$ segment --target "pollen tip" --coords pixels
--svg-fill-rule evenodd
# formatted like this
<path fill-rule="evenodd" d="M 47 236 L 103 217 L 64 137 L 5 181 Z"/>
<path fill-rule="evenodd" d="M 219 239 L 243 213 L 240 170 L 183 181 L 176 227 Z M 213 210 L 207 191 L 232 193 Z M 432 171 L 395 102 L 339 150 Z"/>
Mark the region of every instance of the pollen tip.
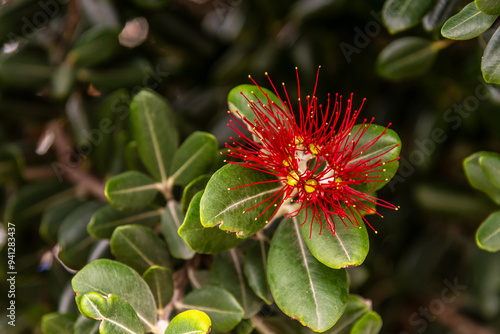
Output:
<path fill-rule="evenodd" d="M 267 70 L 265 73 L 266 77 L 268 74 Z"/>
<path fill-rule="evenodd" d="M 296 65 L 295 69 L 298 70 L 298 67 Z"/>
<path fill-rule="evenodd" d="M 255 218 L 256 221 L 258 218 Z"/>
<path fill-rule="evenodd" d="M 248 75 L 248 78 L 251 78 L 251 75 Z"/>
<path fill-rule="evenodd" d="M 232 189 L 231 188 L 227 188 L 228 191 Z"/>

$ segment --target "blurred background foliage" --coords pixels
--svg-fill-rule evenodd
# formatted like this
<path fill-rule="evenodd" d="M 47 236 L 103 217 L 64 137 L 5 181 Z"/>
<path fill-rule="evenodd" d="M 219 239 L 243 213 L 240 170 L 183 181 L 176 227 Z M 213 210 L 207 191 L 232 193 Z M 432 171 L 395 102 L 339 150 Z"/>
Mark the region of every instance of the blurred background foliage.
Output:
<path fill-rule="evenodd" d="M 382 19 L 383 0 L 309 0 L 169 0 L 3 0 L 0 9 L 0 43 L 4 45 L 0 57 L 0 197 L 4 223 L 16 223 L 17 319 L 16 333 L 40 333 L 40 316 L 51 311 L 66 311 L 75 307 L 69 283 L 71 276 L 52 256 L 58 242 L 76 242 L 60 231 L 48 229 L 46 221 L 59 221 L 61 225 L 85 224 L 89 213 L 102 205 L 105 179 L 134 167 L 136 150 L 129 142 L 128 105 L 134 93 L 147 86 L 165 96 L 174 109 L 178 129 L 183 139 L 197 129 L 214 133 L 221 147 L 228 137 L 226 95 L 233 86 L 249 82 L 247 74 L 266 87 L 265 70 L 277 84 L 286 81 L 289 93 L 296 88 L 295 65 L 299 68 L 302 90 L 312 92 L 317 68 L 321 64 L 317 96 L 326 102 L 326 93 L 353 94 L 356 106 L 366 97 L 363 115 L 384 126 L 390 122 L 403 141 L 400 172 L 378 196 L 401 207 L 398 212 L 385 212 L 386 218 L 370 217 L 379 234 L 370 233 L 372 248 L 364 265 L 351 271 L 351 291 L 373 300 L 373 308 L 383 317 L 385 333 L 413 332 L 438 333 L 495 333 L 500 327 L 500 254 L 481 251 L 474 242 L 475 230 L 496 206 L 487 196 L 469 186 L 462 167 L 462 160 L 478 150 L 500 152 L 500 90 L 493 84 L 485 84 L 481 74 L 481 57 L 492 30 L 469 41 L 451 42 L 440 35 L 442 24 L 466 5 L 468 1 L 427 1 L 415 22 L 390 34 Z M 100 242 L 85 250 L 89 258 L 106 256 L 107 244 Z M 3 247 L 0 276 L 3 292 L 6 287 L 6 254 L 4 231 L 0 243 Z M 51 217 L 50 207 L 70 197 L 65 213 Z M 5 312 L 8 300 L 2 291 L 0 332 L 6 332 Z M 413 38 L 411 44 L 390 50 L 390 44 L 405 38 Z M 410 62 L 401 68 L 389 66 L 402 57 Z M 85 201 L 87 211 L 75 214 L 75 208 Z"/>

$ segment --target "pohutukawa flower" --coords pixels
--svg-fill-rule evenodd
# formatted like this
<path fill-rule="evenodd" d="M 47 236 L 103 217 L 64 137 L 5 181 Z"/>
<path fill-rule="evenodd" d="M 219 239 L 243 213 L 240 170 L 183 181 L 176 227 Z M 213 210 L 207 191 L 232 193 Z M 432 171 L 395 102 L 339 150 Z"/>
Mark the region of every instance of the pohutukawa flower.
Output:
<path fill-rule="evenodd" d="M 262 100 L 252 91 L 253 96 L 244 96 L 255 116 L 252 121 L 237 111 L 228 125 L 238 134 L 239 140 L 225 145 L 228 149 L 227 155 L 243 160 L 228 163 L 237 164 L 273 175 L 277 180 L 267 181 L 282 184 L 279 190 L 263 202 L 244 212 L 259 208 L 263 211 L 258 217 L 268 210 L 273 210 L 272 218 L 282 206 L 288 209 L 285 216 L 292 217 L 297 216 L 302 210 L 306 210 L 306 217 L 303 223 L 309 219 L 313 223 L 324 224 L 335 236 L 335 225 L 333 217 L 338 216 L 346 227 L 362 224 L 356 217 L 360 217 L 376 232 L 364 217 L 365 214 L 380 214 L 372 208 L 374 203 L 397 211 L 398 207 L 370 195 L 377 182 L 388 181 L 380 175 L 385 169 L 385 164 L 395 160 L 383 161 L 383 156 L 398 146 L 397 144 L 376 154 L 371 154 L 365 158 L 362 154 L 368 150 L 385 134 L 390 124 L 378 136 L 366 141 L 360 141 L 372 125 L 373 120 L 364 119 L 359 127 L 354 128 L 365 99 L 357 111 L 352 109 L 353 94 L 348 100 L 345 112 L 341 112 L 342 96 L 335 95 L 333 100 L 328 94 L 326 106 L 319 104 L 316 94 L 319 71 L 319 67 L 312 96 L 307 96 L 305 100 L 301 98 L 299 77 L 297 68 L 298 100 L 298 114 L 294 114 L 290 99 L 283 82 L 283 100 L 266 72 L 267 77 L 280 102 L 273 101 L 263 89 L 249 76 L 256 87 L 266 98 Z M 245 135 L 235 123 L 248 127 L 252 136 Z M 361 186 L 369 191 L 356 190 Z M 242 186 L 251 186 L 262 182 L 258 182 Z"/>

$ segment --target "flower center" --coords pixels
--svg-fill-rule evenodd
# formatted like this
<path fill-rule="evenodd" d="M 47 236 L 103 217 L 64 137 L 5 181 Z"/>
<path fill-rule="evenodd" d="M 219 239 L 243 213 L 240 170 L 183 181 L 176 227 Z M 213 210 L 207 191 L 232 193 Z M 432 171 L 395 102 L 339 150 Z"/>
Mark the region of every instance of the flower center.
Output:
<path fill-rule="evenodd" d="M 287 184 L 293 187 L 297 185 L 299 180 L 299 177 L 296 172 L 292 170 L 293 171 L 290 171 L 288 176 L 287 179 Z"/>
<path fill-rule="evenodd" d="M 313 143 L 309 144 L 309 151 L 314 155 L 318 155 L 320 153 L 320 149 L 321 149 L 319 145 L 315 144 L 311 144 Z"/>
<path fill-rule="evenodd" d="M 306 186 L 305 184 L 304 188 L 307 193 L 311 193 L 315 191 L 316 189 L 317 184 L 318 186 L 318 181 L 315 179 L 309 179 L 305 181 Z"/>

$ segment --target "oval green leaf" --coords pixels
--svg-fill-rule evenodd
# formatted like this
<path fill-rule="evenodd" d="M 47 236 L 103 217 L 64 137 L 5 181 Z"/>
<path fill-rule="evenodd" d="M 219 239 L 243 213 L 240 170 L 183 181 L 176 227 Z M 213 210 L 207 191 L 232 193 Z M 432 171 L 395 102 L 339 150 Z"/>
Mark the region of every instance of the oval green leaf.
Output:
<path fill-rule="evenodd" d="M 471 186 L 477 189 L 486 193 L 495 203 L 500 204 L 500 188 L 498 188 L 494 185 L 490 181 L 485 174 L 479 162 L 481 157 L 493 155 L 489 152 L 482 152 L 477 152 L 468 157 L 463 161 L 463 165 L 466 175 Z"/>
<path fill-rule="evenodd" d="M 221 253 L 216 256 L 213 263 L 212 270 L 213 275 L 217 283 L 217 285 L 225 289 L 233 295 L 245 311 L 244 318 L 249 318 L 259 312 L 262 307 L 263 303 L 253 292 L 248 285 L 243 270 L 243 255 L 235 249 L 232 249 L 227 252 Z"/>
<path fill-rule="evenodd" d="M 442 35 L 447 38 L 457 40 L 467 40 L 478 36 L 489 28 L 493 24 L 497 17 L 497 15 L 487 15 L 477 9 L 474 3 L 470 3 L 463 8 L 460 12 L 446 21 L 441 30 Z"/>
<path fill-rule="evenodd" d="M 180 308 L 185 309 L 194 309 L 202 311 L 206 313 L 212 321 L 212 330 L 216 333 L 229 331 L 236 327 L 243 317 L 244 311 L 235 298 L 227 290 L 213 286 L 206 286 L 189 293 L 179 305 Z"/>
<path fill-rule="evenodd" d="M 170 169 L 170 176 L 169 181 L 177 185 L 186 185 L 199 176 L 208 172 L 216 159 L 218 146 L 217 142 L 214 136 L 208 133 L 196 131 L 187 138 L 175 153 L 173 159 Z"/>
<path fill-rule="evenodd" d="M 168 268 L 160 266 L 152 266 L 144 272 L 142 276 L 145 281 L 148 285 L 155 299 L 159 314 L 161 314 L 164 307 L 168 304 L 171 299 L 173 295 L 174 289 L 174 284 L 172 274 Z"/>
<path fill-rule="evenodd" d="M 363 315 L 355 324 L 351 331 L 351 334 L 378 334 L 382 326 L 382 319 L 378 313 L 371 311 L 373 312 L 368 312 Z"/>
<path fill-rule="evenodd" d="M 90 319 L 82 316 L 83 315 L 80 315 L 75 323 L 74 329 L 74 333 L 72 334 L 99 334 L 99 331 L 100 321 L 94 319 Z"/>
<path fill-rule="evenodd" d="M 154 297 L 146 283 L 136 271 L 129 267 L 121 263 L 107 259 L 99 259 L 87 265 L 82 269 L 73 277 L 72 282 L 73 289 L 77 295 L 83 295 L 90 292 L 96 292 L 102 295 L 115 294 L 120 296 L 133 307 L 139 318 L 142 322 L 145 330 L 147 332 L 156 330 L 157 312 Z"/>
<path fill-rule="evenodd" d="M 277 195 L 282 187 L 281 183 L 268 174 L 238 165 L 230 164 L 218 170 L 209 181 L 201 201 L 200 210 L 201 223 L 206 227 L 213 227 L 219 225 L 220 230 L 237 232 L 238 237 L 247 238 L 261 229 L 268 221 L 274 211 L 273 201 L 279 202 Z"/>
<path fill-rule="evenodd" d="M 131 212 L 125 212 L 116 210 L 112 205 L 106 205 L 95 212 L 90 221 L 87 227 L 88 233 L 95 238 L 110 238 L 116 227 L 131 224 L 140 225 L 150 227 L 154 226 L 160 219 L 163 210 L 150 206 L 143 209 Z"/>
<path fill-rule="evenodd" d="M 348 295 L 347 275 L 344 269 L 334 269 L 327 267 L 318 261 L 310 252 L 301 234 L 299 219 L 296 217 L 292 219 L 287 218 L 283 220 L 274 235 L 268 257 L 268 279 L 272 295 L 276 303 L 285 314 L 300 321 L 303 325 L 309 327 L 315 331 L 326 331 L 335 324 L 342 314 L 346 306 Z"/>
<path fill-rule="evenodd" d="M 76 314 L 62 314 L 56 312 L 50 313 L 44 315 L 41 320 L 41 329 L 43 334 L 73 334 L 76 318 Z"/>
<path fill-rule="evenodd" d="M 398 79 L 420 75 L 428 71 L 433 64 L 437 54 L 438 49 L 432 41 L 423 38 L 415 37 L 404 37 L 394 41 L 384 48 L 378 57 L 377 62 L 377 70 L 380 75 L 386 78 L 395 80 Z"/>
<path fill-rule="evenodd" d="M 356 211 L 353 218 L 360 223 L 359 227 L 353 224 L 346 219 L 344 222 L 337 216 L 333 215 L 329 218 L 335 222 L 335 235 L 333 235 L 329 229 L 325 229 L 321 230 L 320 224 L 312 221 L 312 212 L 307 213 L 303 210 L 299 216 L 299 220 L 302 224 L 301 229 L 303 237 L 310 251 L 316 259 L 328 267 L 338 269 L 356 266 L 362 264 L 368 254 L 369 248 L 369 240 L 367 231 L 365 225 L 361 216 Z M 325 222 L 324 212 L 321 216 L 322 221 Z M 349 226 L 344 226 L 344 223 Z"/>
<path fill-rule="evenodd" d="M 497 29 L 489 41 L 484 51 L 483 57 L 482 59 L 481 68 L 485 81 L 489 83 L 500 84 L 500 29 Z"/>
<path fill-rule="evenodd" d="M 111 294 L 103 296 L 95 292 L 90 292 L 83 295 L 77 296 L 76 301 L 79 309 L 83 316 L 102 321 L 98 332 L 102 334 L 144 334 L 143 327 L 139 318 L 131 305 L 127 303 L 124 299 L 117 295 Z"/>
<path fill-rule="evenodd" d="M 489 153 L 489 154 L 481 156 L 479 159 L 479 163 L 485 175 L 490 182 L 496 187 L 500 189 L 500 155 L 492 152 Z"/>
<path fill-rule="evenodd" d="M 200 204 L 203 194 L 202 190 L 193 197 L 193 198 L 188 209 L 185 219 L 181 227 L 179 228 L 178 233 L 184 240 L 188 244 L 191 249 L 198 253 L 205 254 L 219 253 L 235 247 L 243 242 L 245 240 L 237 238 L 235 234 L 223 231 L 216 227 L 211 228 L 207 228 L 202 225 L 200 219 Z"/>
<path fill-rule="evenodd" d="M 206 334 L 211 332 L 211 321 L 209 317 L 206 313 L 196 310 L 188 310 L 190 311 L 185 311 L 179 314 L 173 318 L 165 332 L 165 334 Z"/>
<path fill-rule="evenodd" d="M 171 255 L 175 258 L 187 260 L 193 257 L 195 253 L 178 233 L 179 229 L 184 221 L 184 216 L 181 209 L 180 204 L 172 200 L 168 202 L 161 218 L 161 229 Z"/>
<path fill-rule="evenodd" d="M 418 24 L 427 12 L 432 6 L 435 0 L 386 0 L 382 10 L 382 18 L 388 30 L 392 34 L 408 29 Z"/>
<path fill-rule="evenodd" d="M 348 300 L 346 308 L 344 312 L 336 324 L 329 330 L 324 334 L 350 333 L 350 331 L 358 319 L 364 314 L 372 310 L 371 301 L 356 295 L 350 294 Z"/>
<path fill-rule="evenodd" d="M 440 29 L 446 21 L 456 10 L 457 4 L 460 0 L 437 0 L 434 6 L 424 17 L 422 21 L 424 29 L 429 32 L 431 32 L 439 28 Z"/>
<path fill-rule="evenodd" d="M 55 203 L 51 206 L 47 207 L 42 216 L 39 230 L 40 234 L 44 240 L 50 243 L 56 243 L 58 231 L 61 225 L 65 218 L 79 206 L 83 204 L 83 202 L 77 199 L 70 199 L 61 203 Z"/>
<path fill-rule="evenodd" d="M 500 211 L 496 211 L 487 217 L 483 222 L 479 228 L 476 233 L 476 243 L 480 248 L 491 252 L 495 252 L 500 250 Z"/>
<path fill-rule="evenodd" d="M 156 93 L 148 89 L 142 89 L 133 99 L 130 106 L 130 119 L 140 158 L 148 170 L 155 178 L 163 183 L 167 182 L 167 173 L 173 157 L 178 145 L 178 134 L 173 119 L 172 113 L 170 107 L 163 98 Z"/>
<path fill-rule="evenodd" d="M 228 94 L 228 105 L 231 112 L 236 115 L 244 116 L 252 121 L 255 117 L 254 113 L 249 106 L 249 100 L 253 101 L 256 103 L 268 104 L 272 102 L 283 108 L 284 107 L 279 97 L 273 92 L 268 89 L 261 87 L 260 88 L 254 85 L 245 84 L 234 87 Z"/>
<path fill-rule="evenodd" d="M 204 190 L 207 184 L 210 179 L 210 175 L 202 175 L 195 179 L 191 182 L 185 187 L 183 192 L 181 204 L 182 204 L 182 212 L 185 214 L 187 211 L 190 203 L 195 194 L 199 192 Z"/>
<path fill-rule="evenodd" d="M 270 293 L 269 286 L 267 280 L 267 256 L 269 249 L 269 244 L 262 238 L 258 238 L 248 250 L 247 250 L 244 261 L 244 272 L 247 278 L 249 285 L 257 296 L 263 300 L 268 304 L 272 304 L 272 296 Z"/>
<path fill-rule="evenodd" d="M 171 267 L 168 250 L 165 242 L 161 239 L 149 228 L 137 225 L 127 225 L 116 228 L 111 237 L 110 245 L 112 254 L 121 262 L 135 269 L 141 274 L 151 266 L 160 265 L 166 267 Z"/>
<path fill-rule="evenodd" d="M 67 57 L 70 63 L 81 66 L 90 66 L 98 64 L 110 58 L 116 52 L 120 45 L 118 38 L 119 31 L 115 28 L 104 26 L 94 26 L 94 27 L 84 32 L 70 52 L 68 53 Z"/>
<path fill-rule="evenodd" d="M 475 5 L 476 5 L 478 9 L 487 14 L 492 15 L 500 15 L 500 2 L 497 0 L 475 0 Z"/>
<path fill-rule="evenodd" d="M 143 209 L 150 204 L 158 193 L 158 187 L 154 180 L 142 173 L 135 171 L 128 171 L 110 178 L 106 183 L 105 194 L 111 204 L 117 209 L 127 211 Z"/>

